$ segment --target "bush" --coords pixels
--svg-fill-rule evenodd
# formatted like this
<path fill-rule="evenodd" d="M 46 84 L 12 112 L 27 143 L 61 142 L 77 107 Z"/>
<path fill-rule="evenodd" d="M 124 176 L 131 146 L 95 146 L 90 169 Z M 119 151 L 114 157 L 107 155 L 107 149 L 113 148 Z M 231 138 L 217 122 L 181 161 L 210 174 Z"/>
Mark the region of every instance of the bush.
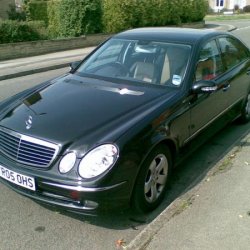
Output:
<path fill-rule="evenodd" d="M 102 31 L 102 11 L 101 4 L 102 0 L 52 0 L 48 2 L 48 13 L 49 33 L 51 37 L 75 37 L 80 36 L 84 34 L 91 33 L 97 33 Z"/>
<path fill-rule="evenodd" d="M 11 20 L 25 21 L 26 19 L 26 15 L 24 11 L 22 10 L 17 11 L 16 8 L 17 7 L 13 4 L 10 4 L 9 7 L 9 11 L 7 11 L 8 15 L 8 18 Z"/>
<path fill-rule="evenodd" d="M 250 5 L 248 5 L 244 7 L 243 10 L 243 11 L 247 13 L 250 12 Z"/>
<path fill-rule="evenodd" d="M 103 19 L 104 27 L 106 32 L 118 32 L 122 30 L 132 28 L 146 26 L 157 26 L 174 25 L 189 22 L 201 21 L 207 13 L 208 9 L 208 0 L 118 0 L 103 0 Z"/>
<path fill-rule="evenodd" d="M 41 40 L 46 39 L 47 36 L 44 22 L 39 21 L 27 22 L 11 20 L 7 20 L 5 21 L 0 21 L 0 43 L 8 43 L 19 42 L 28 41 Z"/>
<path fill-rule="evenodd" d="M 202 21 L 205 16 L 208 12 L 209 10 L 209 6 L 208 1 L 204 0 L 183 0 L 181 1 L 182 7 L 182 9 L 180 17 L 182 23 L 193 22 Z"/>
<path fill-rule="evenodd" d="M 48 18 L 47 11 L 48 0 L 27 0 L 25 4 L 25 9 L 28 22 L 29 21 L 44 21 L 44 22 L 47 26 L 48 22 Z"/>
<path fill-rule="evenodd" d="M 149 26 L 163 26 L 167 24 L 176 24 L 180 23 L 180 20 L 178 12 L 178 5 L 176 0 L 122 0 L 118 1 L 114 0 L 103 0 L 103 19 L 105 31 L 110 32 L 117 32 L 122 30 L 136 27 Z"/>
<path fill-rule="evenodd" d="M 240 9 L 238 4 L 235 4 L 234 7 L 234 11 L 239 11 L 239 9 Z"/>
<path fill-rule="evenodd" d="M 137 1 L 129 0 L 125 1 L 121 0 L 122 1 L 108 0 L 104 0 L 103 3 L 103 12 L 104 14 L 103 19 L 105 30 L 105 31 L 113 33 L 113 32 L 117 32 L 125 29 L 129 29 L 129 28 L 141 26 L 141 24 L 145 18 L 146 6 L 143 6 L 145 1 Z M 156 8 L 156 4 L 152 6 L 152 8 Z M 134 10 L 136 9 L 137 11 Z"/>

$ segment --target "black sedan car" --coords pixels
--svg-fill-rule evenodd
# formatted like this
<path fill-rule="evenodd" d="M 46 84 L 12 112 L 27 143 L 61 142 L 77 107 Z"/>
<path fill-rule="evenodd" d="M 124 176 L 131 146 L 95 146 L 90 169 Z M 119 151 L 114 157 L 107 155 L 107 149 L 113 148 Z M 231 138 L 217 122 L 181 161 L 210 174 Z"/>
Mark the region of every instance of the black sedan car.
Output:
<path fill-rule="evenodd" d="M 0 181 L 17 192 L 41 202 L 68 210 L 88 214 L 101 212 L 111 207 L 127 207 L 132 206 L 139 211 L 151 211 L 163 200 L 171 170 L 192 140 L 204 134 L 213 124 L 216 130 L 215 122 L 223 125 L 237 118 L 244 122 L 250 120 L 250 53 L 248 48 L 239 40 L 231 34 L 217 31 L 170 28 L 143 28 L 124 32 L 116 35 L 101 45 L 81 62 L 73 64 L 70 73 L 20 93 L 0 103 Z"/>

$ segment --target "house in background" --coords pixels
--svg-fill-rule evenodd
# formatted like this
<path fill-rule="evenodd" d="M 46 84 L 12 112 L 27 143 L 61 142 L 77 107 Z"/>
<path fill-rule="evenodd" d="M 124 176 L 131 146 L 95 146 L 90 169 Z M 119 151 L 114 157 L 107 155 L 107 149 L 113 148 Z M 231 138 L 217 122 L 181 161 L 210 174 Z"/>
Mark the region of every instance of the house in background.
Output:
<path fill-rule="evenodd" d="M 9 5 L 15 5 L 15 0 L 0 0 L 0 19 L 7 19 L 8 17 Z"/>
<path fill-rule="evenodd" d="M 210 8 L 211 8 L 216 12 L 218 12 L 223 9 L 232 10 L 234 10 L 234 8 L 236 5 L 239 6 L 239 9 L 243 9 L 246 5 L 250 5 L 250 0 L 209 0 L 209 4 Z"/>

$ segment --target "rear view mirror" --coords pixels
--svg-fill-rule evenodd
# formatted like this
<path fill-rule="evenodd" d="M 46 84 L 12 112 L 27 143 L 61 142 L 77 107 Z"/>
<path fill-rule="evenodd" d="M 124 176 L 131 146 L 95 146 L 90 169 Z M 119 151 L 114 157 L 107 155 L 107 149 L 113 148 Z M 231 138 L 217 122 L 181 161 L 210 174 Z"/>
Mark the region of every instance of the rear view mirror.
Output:
<path fill-rule="evenodd" d="M 211 93 L 217 90 L 218 88 L 214 81 L 206 81 L 202 80 L 197 82 L 193 85 L 192 90 L 192 92 L 197 94 L 202 93 Z"/>
<path fill-rule="evenodd" d="M 77 62 L 72 62 L 70 65 L 70 73 L 74 72 L 75 69 L 80 65 L 81 61 L 75 61 Z"/>

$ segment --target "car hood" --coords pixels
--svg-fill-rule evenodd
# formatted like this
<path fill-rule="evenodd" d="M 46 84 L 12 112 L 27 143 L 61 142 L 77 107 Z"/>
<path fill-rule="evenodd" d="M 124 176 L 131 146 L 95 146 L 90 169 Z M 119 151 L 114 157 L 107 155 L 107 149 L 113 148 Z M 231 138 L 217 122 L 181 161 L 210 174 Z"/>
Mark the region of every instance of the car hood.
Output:
<path fill-rule="evenodd" d="M 166 91 L 165 88 L 148 85 L 131 85 L 119 83 L 119 84 L 96 79 L 77 76 L 70 74 L 56 80 L 42 89 L 33 92 L 24 98 L 20 98 L 15 104 L 10 106 L 0 117 L 0 126 L 8 128 L 23 134 L 58 143 L 62 145 L 69 145 L 81 138 L 88 137 L 89 145 L 91 140 L 97 142 L 101 137 L 111 141 L 111 137 L 107 138 L 107 131 L 112 134 L 112 140 L 127 129 L 132 126 L 131 120 L 142 115 L 145 110 L 148 114 L 150 108 L 154 107 L 164 95 L 164 101 L 174 95 L 176 91 Z M 118 127 L 123 128 L 115 135 L 113 133 Z"/>

